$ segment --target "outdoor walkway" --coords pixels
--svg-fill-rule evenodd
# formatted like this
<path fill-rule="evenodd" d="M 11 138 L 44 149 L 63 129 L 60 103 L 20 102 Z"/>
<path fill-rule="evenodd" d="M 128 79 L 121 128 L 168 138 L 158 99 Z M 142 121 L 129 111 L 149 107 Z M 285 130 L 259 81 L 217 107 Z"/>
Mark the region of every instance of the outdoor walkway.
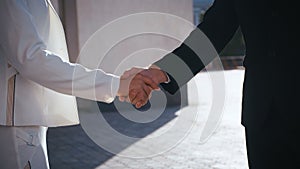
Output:
<path fill-rule="evenodd" d="M 48 144 L 50 165 L 51 169 L 247 169 L 247 163 L 244 133 L 244 128 L 240 123 L 241 113 L 241 95 L 244 70 L 231 70 L 225 71 L 226 87 L 226 100 L 222 120 L 219 127 L 206 143 L 200 144 L 200 135 L 210 110 L 211 93 L 209 92 L 210 84 L 209 78 L 207 78 L 207 73 L 203 72 L 199 73 L 193 80 L 197 85 L 197 90 L 193 91 L 189 90 L 189 98 L 192 103 L 178 114 L 177 109 L 169 109 L 154 122 L 144 128 L 136 125 L 132 125 L 126 121 L 121 119 L 120 114 L 113 112 L 102 113 L 110 125 L 116 130 L 126 135 L 141 138 L 136 141 L 126 145 L 126 147 L 116 155 L 103 149 L 93 142 L 85 133 L 80 125 L 70 127 L 50 128 L 48 132 Z M 152 143 L 147 146 L 141 147 L 139 143 L 152 136 L 159 135 L 163 130 L 167 130 L 171 123 L 185 114 L 195 112 L 195 110 L 199 111 L 198 117 L 193 122 L 189 121 L 184 121 L 187 125 L 194 122 L 194 127 L 181 142 L 168 151 L 152 157 L 144 158 L 135 158 L 119 156 L 127 152 L 134 152 L 141 153 L 153 151 L 153 144 L 164 144 L 162 143 Z M 196 91 L 199 96 L 195 96 Z"/>

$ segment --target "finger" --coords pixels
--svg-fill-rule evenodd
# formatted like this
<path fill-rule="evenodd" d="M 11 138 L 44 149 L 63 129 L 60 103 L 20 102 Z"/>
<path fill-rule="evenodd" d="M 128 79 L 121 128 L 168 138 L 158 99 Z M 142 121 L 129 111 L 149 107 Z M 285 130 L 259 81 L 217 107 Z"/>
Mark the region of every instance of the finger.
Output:
<path fill-rule="evenodd" d="M 135 89 L 131 89 L 129 92 L 129 96 L 128 94 L 130 102 L 132 102 L 136 97 L 138 93 Z"/>
<path fill-rule="evenodd" d="M 145 105 L 146 105 L 149 100 L 149 96 L 151 92 L 151 89 L 147 91 L 145 91 L 136 98 L 137 102 L 135 101 L 134 101 L 136 108 L 139 108 Z M 148 88 L 150 87 L 145 87 Z"/>
<path fill-rule="evenodd" d="M 144 93 L 145 96 L 147 96 L 151 93 L 153 89 L 151 87 L 144 83 L 144 82 L 139 76 L 139 80 L 138 78 L 134 78 L 132 82 L 132 85 L 130 85 L 129 94 L 129 96 L 130 100 L 134 100 L 137 95 L 137 94 L 142 93 Z"/>
<path fill-rule="evenodd" d="M 126 70 L 121 77 L 122 78 L 126 79 L 132 76 L 137 74 L 138 73 L 144 69 L 138 68 L 132 67 L 134 68 L 129 69 L 131 70 Z"/>
<path fill-rule="evenodd" d="M 141 100 L 139 101 L 135 104 L 136 109 L 137 108 L 140 108 L 147 104 L 148 100 Z"/>
<path fill-rule="evenodd" d="M 145 69 L 141 68 L 134 67 L 132 68 L 128 71 L 132 74 L 136 74 L 144 70 Z"/>
<path fill-rule="evenodd" d="M 139 101 L 140 97 L 138 92 L 134 97 L 130 98 L 131 105 L 132 104 L 134 105 Z"/>
<path fill-rule="evenodd" d="M 125 102 L 130 103 L 130 100 L 128 96 L 121 96 L 123 97 L 118 99 L 122 102 Z M 120 100 L 121 99 L 123 100 Z"/>
<path fill-rule="evenodd" d="M 144 92 L 143 99 L 141 99 L 137 102 L 135 106 L 138 108 L 142 107 L 142 106 L 146 105 L 149 100 L 151 96 L 152 90 L 149 86 L 144 85 L 143 88 Z"/>
<path fill-rule="evenodd" d="M 131 72 L 129 71 L 131 70 L 127 70 L 124 72 L 123 73 L 121 77 L 121 79 L 126 79 L 132 76 Z"/>
<path fill-rule="evenodd" d="M 146 94 L 143 89 L 137 90 L 133 90 L 135 89 L 131 90 L 129 97 L 130 101 L 130 103 L 134 105 L 138 102 L 142 100 L 146 100 L 147 95 Z"/>
<path fill-rule="evenodd" d="M 153 90 L 157 91 L 161 91 L 161 89 L 159 88 Z"/>
<path fill-rule="evenodd" d="M 119 101 L 124 102 L 126 100 L 125 96 L 119 96 L 118 99 L 119 97 Z"/>
<path fill-rule="evenodd" d="M 131 75 L 131 74 L 129 70 L 128 70 L 124 72 L 123 73 L 121 77 L 121 79 L 127 79 L 132 76 Z"/>
<path fill-rule="evenodd" d="M 130 100 L 129 96 L 128 98 L 127 96 L 125 100 L 127 103 L 131 103 Z"/>
<path fill-rule="evenodd" d="M 147 104 L 148 100 L 149 102 L 148 97 L 144 98 L 144 99 L 139 101 L 135 104 L 136 108 L 140 108 Z"/>
<path fill-rule="evenodd" d="M 145 104 L 146 101 L 147 103 L 147 98 L 148 98 L 147 94 L 143 91 L 141 93 L 140 91 L 132 101 L 133 102 L 131 103 L 137 107 L 139 107 Z M 137 106 L 137 103 L 139 103 L 141 104 Z"/>
<path fill-rule="evenodd" d="M 152 88 L 146 85 L 143 85 L 143 89 L 144 91 L 147 96 L 148 99 L 150 94 L 151 94 L 152 90 Z"/>
<path fill-rule="evenodd" d="M 135 77 L 142 79 L 140 80 L 144 80 L 142 81 L 153 89 L 159 89 L 159 87 L 157 83 L 154 82 L 156 81 L 154 81 L 150 78 L 139 74 Z"/>
<path fill-rule="evenodd" d="M 145 105 L 142 104 L 142 102 L 137 102 L 135 105 L 135 107 L 139 109 L 140 108 Z"/>

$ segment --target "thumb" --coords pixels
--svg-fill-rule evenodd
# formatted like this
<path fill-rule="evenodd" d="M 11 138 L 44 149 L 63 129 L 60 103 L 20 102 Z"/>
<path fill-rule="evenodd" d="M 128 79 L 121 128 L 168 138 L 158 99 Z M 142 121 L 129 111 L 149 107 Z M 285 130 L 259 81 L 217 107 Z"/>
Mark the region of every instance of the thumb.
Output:
<path fill-rule="evenodd" d="M 126 70 L 121 77 L 121 79 L 126 79 L 131 77 L 132 76 L 137 74 L 143 70 L 142 68 L 138 68 L 134 67 L 129 70 Z"/>

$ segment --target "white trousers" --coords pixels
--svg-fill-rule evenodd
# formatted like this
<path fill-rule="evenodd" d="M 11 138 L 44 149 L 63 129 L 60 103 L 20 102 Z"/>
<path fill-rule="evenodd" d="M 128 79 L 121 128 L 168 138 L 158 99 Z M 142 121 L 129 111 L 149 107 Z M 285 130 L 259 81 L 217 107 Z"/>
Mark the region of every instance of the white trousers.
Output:
<path fill-rule="evenodd" d="M 6 126 L 0 126 L 0 168 L 3 169 L 49 169 L 48 157 L 47 152 L 46 137 L 47 127 L 37 126 L 12 127 Z"/>

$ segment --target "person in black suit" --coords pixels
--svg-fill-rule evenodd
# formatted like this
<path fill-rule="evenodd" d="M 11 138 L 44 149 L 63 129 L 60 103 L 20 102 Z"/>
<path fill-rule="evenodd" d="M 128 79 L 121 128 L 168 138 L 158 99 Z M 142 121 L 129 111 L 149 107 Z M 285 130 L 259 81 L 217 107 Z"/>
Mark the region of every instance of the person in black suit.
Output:
<path fill-rule="evenodd" d="M 175 93 L 181 86 L 185 84 L 206 66 L 216 56 L 213 51 L 204 62 L 200 58 L 199 53 L 194 47 L 198 45 L 198 49 L 203 49 L 197 41 L 196 35 L 199 30 L 203 32 L 211 42 L 219 54 L 225 46 L 230 40 L 238 28 L 240 27 L 243 34 L 246 46 L 246 56 L 244 61 L 245 73 L 242 108 L 242 123 L 245 127 L 247 151 L 249 168 L 253 169 L 296 168 L 300 168 L 300 159 L 299 155 L 300 149 L 299 131 L 300 127 L 298 123 L 300 119 L 300 113 L 297 105 L 295 96 L 299 96 L 299 77 L 296 73 L 297 63 L 295 60 L 298 55 L 297 43 L 295 43 L 299 36 L 299 30 L 297 30 L 297 18 L 295 2 L 288 1 L 266 0 L 215 0 L 214 4 L 205 14 L 204 19 L 179 47 L 158 61 L 153 64 L 155 68 L 152 67 L 139 73 L 141 75 L 150 77 L 170 93 Z M 129 97 L 132 103 L 137 107 L 143 106 L 147 101 L 149 92 L 138 91 L 134 90 L 135 83 L 132 79 Z"/>

